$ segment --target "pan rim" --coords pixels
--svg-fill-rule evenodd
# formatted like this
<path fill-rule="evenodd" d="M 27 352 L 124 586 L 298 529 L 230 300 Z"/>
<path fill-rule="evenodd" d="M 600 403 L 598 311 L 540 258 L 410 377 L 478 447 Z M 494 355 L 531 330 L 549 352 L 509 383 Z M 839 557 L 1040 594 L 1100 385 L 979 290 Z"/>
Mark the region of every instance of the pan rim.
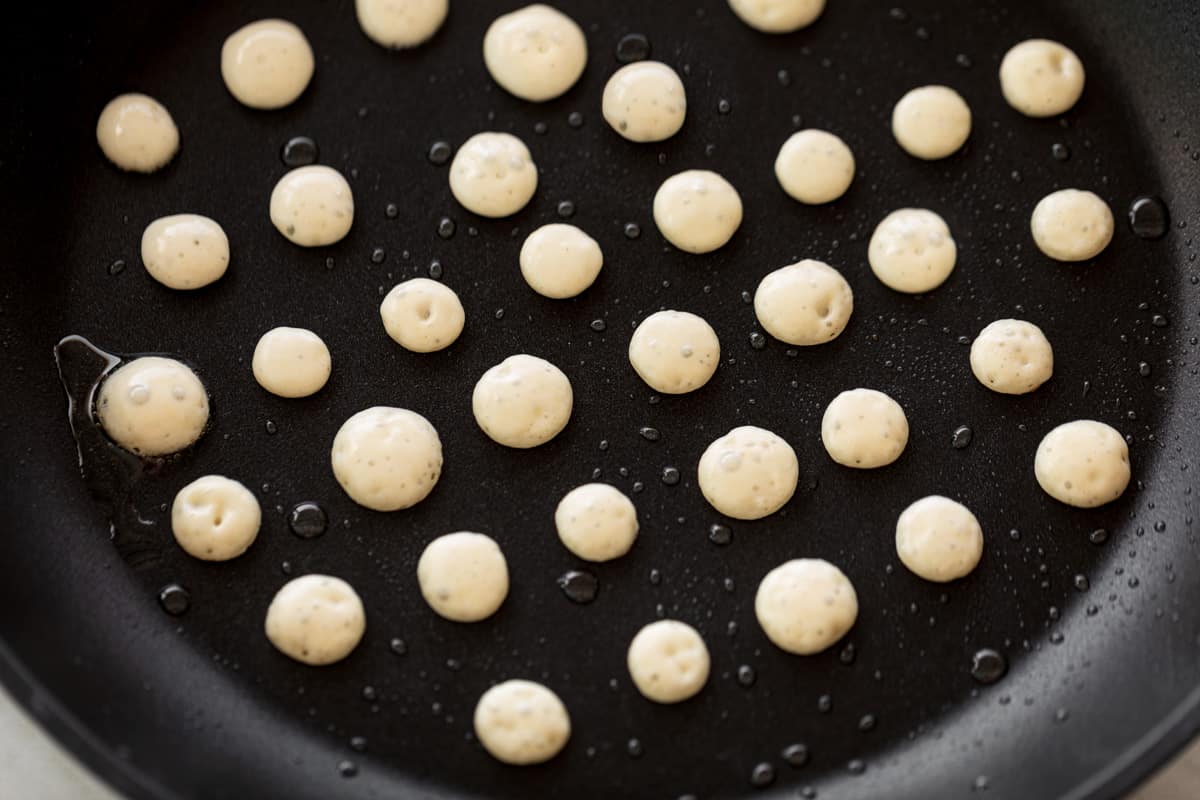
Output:
<path fill-rule="evenodd" d="M 0 636 L 0 682 L 23 711 L 59 746 L 82 763 L 98 781 L 124 796 L 122 800 L 183 800 L 170 789 L 152 781 L 129 761 L 119 757 L 95 737 L 87 726 L 60 703 L 24 666 L 15 653 Z M 1200 735 L 1200 684 L 1197 684 L 1176 709 L 1114 757 L 1107 768 L 1088 776 L 1062 796 L 1060 800 L 1121 800 L 1166 765 Z"/>

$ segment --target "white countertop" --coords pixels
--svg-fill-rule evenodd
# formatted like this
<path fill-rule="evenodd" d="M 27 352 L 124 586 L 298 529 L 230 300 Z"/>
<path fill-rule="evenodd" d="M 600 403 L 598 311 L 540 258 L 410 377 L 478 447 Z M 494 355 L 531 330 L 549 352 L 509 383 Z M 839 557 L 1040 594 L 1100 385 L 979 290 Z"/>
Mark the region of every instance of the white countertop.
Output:
<path fill-rule="evenodd" d="M 13 700 L 6 690 L 0 687 L 0 786 L 4 789 L 3 796 L 25 800 L 122 800 L 119 796 L 103 784 L 73 757 L 58 746 Z M 1133 795 L 1128 800 L 1197 800 L 1200 796 L 1200 740 L 1186 752 Z"/>

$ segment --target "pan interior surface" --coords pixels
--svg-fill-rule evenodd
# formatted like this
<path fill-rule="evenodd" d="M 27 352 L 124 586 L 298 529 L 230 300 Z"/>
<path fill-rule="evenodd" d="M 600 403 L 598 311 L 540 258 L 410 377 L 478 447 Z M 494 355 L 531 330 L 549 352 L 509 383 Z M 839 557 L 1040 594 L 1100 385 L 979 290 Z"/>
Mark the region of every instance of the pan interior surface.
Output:
<path fill-rule="evenodd" d="M 562 98 L 538 105 L 516 100 L 490 81 L 479 53 L 484 29 L 509 4 L 459 1 L 435 39 L 412 51 L 385 51 L 362 35 L 349 2 L 117 4 L 12 27 L 0 173 L 14 202 L 2 221 L 8 284 L 0 308 L 6 536 L 0 538 L 0 675 L 43 722 L 130 797 L 797 796 L 830 798 L 1117 797 L 1197 729 L 1200 590 L 1193 490 L 1200 439 L 1196 330 L 1200 276 L 1195 260 L 1200 103 L 1193 90 L 1200 21 L 1186 2 L 939 3 L 833 0 L 814 26 L 784 37 L 754 33 L 717 0 L 683 4 L 562 0 L 588 36 L 590 55 L 582 80 Z M 194 364 L 212 394 L 211 428 L 194 448 L 136 481 L 135 516 L 114 526 L 81 479 L 51 347 L 71 333 L 115 353 L 169 352 Z M 342 493 L 329 468 L 329 444 L 349 415 L 376 404 L 413 408 L 436 425 L 447 457 L 442 480 L 424 503 L 393 515 L 365 511 Z M 839 645 L 815 657 L 791 657 L 771 645 L 754 621 L 754 589 L 768 569 L 795 557 L 824 557 L 848 573 L 860 597 L 859 621 Z M 780 433 L 798 452 L 801 488 L 782 512 L 756 523 L 728 521 L 703 502 L 694 473 L 704 447 L 733 427 L 750 423 Z M 572 379 L 576 410 L 560 436 L 535 450 L 506 450 L 487 439 L 471 418 L 471 387 L 484 370 L 519 351 L 548 358 Z M 316 671 L 280 656 L 261 633 L 267 603 L 289 576 L 314 572 L 342 576 L 364 596 L 366 638 L 346 661 Z M 1033 452 L 1048 429 L 1078 417 L 1102 420 L 1128 436 L 1135 481 L 1120 501 L 1086 512 L 1055 503 L 1033 481 Z M 277 112 L 250 111 L 228 95 L 217 68 L 223 38 L 247 21 L 283 13 L 305 30 L 317 55 L 315 79 L 297 102 Z M 828 261 L 848 278 L 856 307 L 847 331 L 826 346 L 794 349 L 762 336 L 748 299 L 764 274 L 805 257 Z M 418 593 L 415 562 L 430 539 L 455 529 L 487 532 L 504 548 L 514 583 L 492 620 L 463 626 L 435 617 Z M 489 758 L 471 734 L 474 702 L 493 682 L 521 676 L 551 686 L 571 710 L 573 737 L 561 756 L 537 768 L 509 768 Z M 273 230 L 266 209 L 286 141 L 307 135 L 354 189 L 357 216 L 348 238 L 330 248 L 300 250 Z M 529 146 L 541 174 L 534 201 L 510 220 L 479 219 L 457 205 L 429 148 L 486 130 L 511 131 Z M 631 145 L 606 127 L 599 103 L 620 39 L 639 33 L 687 85 L 688 119 L 678 136 L 658 145 Z M 169 503 L 180 486 L 214 472 L 251 486 L 264 508 L 262 533 L 246 555 L 222 565 L 190 560 L 170 537 Z M 984 560 L 969 578 L 944 586 L 918 581 L 894 556 L 895 517 L 914 499 L 938 492 L 965 502 L 985 530 Z M 721 336 L 722 362 L 709 386 L 686 396 L 656 396 L 628 367 L 631 328 L 662 307 L 703 315 Z M 924 296 L 897 295 L 872 277 L 865 255 L 872 228 L 892 209 L 933 208 L 958 240 L 958 265 L 946 285 Z M 698 258 L 669 247 L 655 229 L 650 200 L 665 177 L 691 168 L 717 170 L 741 191 L 746 221 L 726 248 Z M 822 410 L 838 392 L 863 385 L 890 393 L 905 408 L 912 431 L 905 455 L 885 470 L 849 471 L 829 461 L 818 438 Z M 184 211 L 209 215 L 225 226 L 234 256 L 225 278 L 194 294 L 166 291 L 140 268 L 139 236 L 153 218 Z M 626 646 L 639 627 L 663 616 L 700 630 L 714 661 L 708 687 L 691 702 L 659 707 L 636 694 L 625 667 Z M 1067 42 L 1088 68 L 1083 100 L 1061 118 L 1029 120 L 1005 105 L 995 73 L 1008 46 L 1035 35 Z M 563 493 L 592 479 L 614 483 L 637 504 L 642 532 L 628 557 L 585 565 L 558 544 L 552 514 Z M 165 103 L 183 135 L 177 159 L 150 177 L 119 173 L 94 144 L 95 117 L 108 98 L 141 90 Z M 985 324 L 1002 317 L 1028 318 L 1044 329 L 1055 348 L 1055 377 L 1031 396 L 989 393 L 970 374 L 967 345 Z M 1036 251 L 1027 228 L 1034 204 L 1067 186 L 1097 191 L 1119 218 L 1115 240 L 1093 263 L 1055 264 Z M 385 336 L 377 305 L 396 282 L 435 275 L 463 298 L 468 326 L 452 348 L 428 356 L 405 352 Z M 574 301 L 547 301 L 527 288 L 516 265 L 522 239 L 540 224 L 578 224 L 601 244 L 606 262 L 598 282 Z M 780 143 L 803 126 L 833 130 L 853 148 L 859 170 L 847 196 L 827 206 L 799 206 L 780 190 L 771 168 Z M 910 87 L 950 84 L 968 99 L 975 121 L 965 149 L 942 162 L 917 162 L 898 149 L 888 128 L 892 105 Z M 254 382 L 249 363 L 257 337 L 278 324 L 313 328 L 333 351 L 333 377 L 322 392 L 301 401 L 271 397 Z M 1172 228 L 1157 241 L 1134 236 L 1124 216 L 1139 195 L 1164 197 Z M 324 535 L 303 539 L 288 530 L 291 508 L 315 500 L 331 520 Z M 594 603 L 573 604 L 556 583 L 570 569 L 593 572 L 600 586 Z M 985 647 L 1004 655 L 1008 674 L 986 686 L 971 676 L 972 658 Z M 170 583 L 188 590 L 187 613 L 166 615 L 157 596 Z M 808 759 L 794 766 L 781 754 L 800 743 Z M 731 529 L 728 545 L 711 542 L 712 525 Z"/>

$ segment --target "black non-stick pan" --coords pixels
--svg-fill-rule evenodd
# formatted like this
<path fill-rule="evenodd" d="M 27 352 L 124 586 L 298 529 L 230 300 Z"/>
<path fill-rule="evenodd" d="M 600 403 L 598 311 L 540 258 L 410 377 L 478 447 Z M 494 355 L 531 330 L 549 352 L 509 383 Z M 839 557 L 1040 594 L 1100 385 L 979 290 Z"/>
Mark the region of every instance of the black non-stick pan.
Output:
<path fill-rule="evenodd" d="M 388 53 L 361 34 L 350 2 L 102 3 L 27 8 L 4 22 L 0 331 L 3 529 L 0 533 L 0 671 L 7 686 L 61 741 L 130 798 L 648 797 L 995 798 L 1117 798 L 1195 733 L 1200 719 L 1200 549 L 1197 544 L 1199 267 L 1192 233 L 1200 222 L 1200 20 L 1194 3 L 1069 0 L 1054 3 L 833 0 L 816 25 L 790 36 L 763 36 L 740 23 L 721 1 L 561 0 L 589 35 L 589 65 L 578 86 L 541 106 L 514 99 L 489 81 L 479 50 L 486 25 L 514 3 L 456 0 L 444 30 L 419 50 Z M 128 512 L 115 518 L 81 475 L 52 348 L 73 333 L 117 354 L 168 352 L 194 364 L 212 393 L 212 427 L 192 450 L 135 478 Z M 369 513 L 340 492 L 328 466 L 331 438 L 348 415 L 376 403 L 413 408 L 435 423 L 446 449 L 445 473 L 431 497 L 408 512 Z M 753 618 L 753 590 L 770 567 L 803 555 L 831 559 L 856 583 L 862 614 L 844 642 L 817 657 L 791 657 L 769 644 Z M 754 524 L 724 520 L 702 500 L 694 466 L 710 440 L 742 423 L 783 434 L 801 457 L 801 489 L 781 513 Z M 518 351 L 556 362 L 575 384 L 576 410 L 563 435 L 533 451 L 508 450 L 488 440 L 471 420 L 469 389 L 487 367 Z M 344 663 L 315 670 L 276 653 L 261 632 L 266 604 L 291 573 L 335 573 L 358 587 L 369 613 L 366 639 Z M 830 261 L 855 289 L 855 317 L 837 341 L 797 352 L 758 334 L 748 295 L 768 271 L 807 256 Z M 222 39 L 246 21 L 279 14 L 301 25 L 318 53 L 315 80 L 296 104 L 273 113 L 244 109 L 226 92 L 217 69 Z M 1059 505 L 1036 487 L 1032 453 L 1048 429 L 1074 418 L 1099 418 L 1128 435 L 1135 480 L 1121 500 L 1090 512 Z M 492 534 L 507 552 L 514 586 L 500 613 L 482 624 L 458 625 L 434 616 L 417 592 L 415 558 L 434 536 L 460 528 Z M 352 184 L 358 212 L 350 236 L 330 249 L 300 250 L 273 230 L 266 211 L 285 141 L 304 134 Z M 575 725 L 568 748 L 546 766 L 518 769 L 493 761 L 471 736 L 473 704 L 489 684 L 512 676 L 540 680 L 562 695 Z M 636 32 L 685 77 L 690 107 L 682 133 L 663 145 L 630 145 L 605 126 L 598 105 L 620 38 Z M 511 220 L 481 220 L 456 205 L 429 148 L 492 128 L 526 140 L 542 173 L 534 202 Z M 191 560 L 172 542 L 166 504 L 186 481 L 216 471 L 253 486 L 265 509 L 262 534 L 246 555 L 223 565 Z M 659 398 L 637 379 L 625 356 L 632 325 L 659 308 L 687 309 L 711 320 L 724 345 L 720 370 L 702 392 Z M 949 586 L 920 582 L 894 557 L 894 519 L 909 502 L 933 492 L 965 501 L 982 520 L 987 550 L 976 573 Z M 948 220 L 961 252 L 951 280 L 925 297 L 885 289 L 866 267 L 866 240 L 883 215 L 901 206 L 932 207 Z M 746 221 L 728 246 L 706 257 L 681 254 L 659 237 L 649 211 L 656 186 L 676 170 L 715 168 L 742 191 Z M 854 472 L 831 463 L 818 440 L 820 414 L 836 392 L 861 385 L 888 391 L 907 409 L 913 436 L 901 460 L 886 469 Z M 695 624 L 713 652 L 713 677 L 699 697 L 674 707 L 652 705 L 633 690 L 623 660 L 632 633 L 661 615 Z M 154 217 L 187 210 L 222 222 L 234 252 L 228 275 L 203 291 L 175 293 L 151 281 L 139 263 L 140 231 Z M 1008 46 L 1035 35 L 1068 42 L 1089 71 L 1083 100 L 1061 119 L 1025 119 L 1003 103 L 996 68 Z M 551 514 L 565 491 L 593 478 L 614 483 L 636 500 L 643 533 L 627 558 L 586 567 L 556 542 Z M 147 91 L 171 109 L 183 135 L 179 157 L 154 176 L 123 174 L 104 161 L 93 136 L 99 109 L 122 91 Z M 469 313 L 464 337 L 441 354 L 408 354 L 388 339 L 376 313 L 381 294 L 401 279 L 429 274 L 434 261 Z M 1056 348 L 1055 377 L 1028 397 L 994 395 L 972 379 L 965 346 L 988 321 L 1014 315 L 1040 324 Z M 607 261 L 598 283 L 575 301 L 545 301 L 525 287 L 515 261 L 524 234 L 565 215 L 600 241 Z M 1063 186 L 1094 189 L 1112 205 L 1120 225 L 1111 247 L 1089 264 L 1054 264 L 1032 246 L 1027 220 L 1039 198 Z M 792 130 L 809 126 L 835 130 L 855 151 L 859 173 L 847 196 L 826 207 L 801 207 L 781 192 L 771 172 L 775 151 Z M 917 162 L 898 149 L 889 132 L 890 107 L 906 90 L 929 82 L 952 85 L 970 101 L 976 123 L 965 150 L 939 163 Z M 255 384 L 248 363 L 258 335 L 279 324 L 312 327 L 330 344 L 335 367 L 330 385 L 309 400 L 278 400 Z M 1162 197 L 1171 221 L 1161 239 L 1141 239 L 1124 220 L 1138 195 Z M 299 501 L 318 501 L 331 517 L 326 534 L 309 540 L 290 533 L 287 512 Z M 593 603 L 574 604 L 556 584 L 564 571 L 587 568 L 600 583 Z M 972 657 L 985 647 L 1003 655 L 1008 673 L 992 684 L 972 676 Z M 191 604 L 179 617 L 165 612 L 158 594 L 169 583 L 185 588 Z M 711 525 L 729 526 L 729 544 L 711 541 Z M 973 433 L 966 447 L 951 446 L 961 425 Z"/>

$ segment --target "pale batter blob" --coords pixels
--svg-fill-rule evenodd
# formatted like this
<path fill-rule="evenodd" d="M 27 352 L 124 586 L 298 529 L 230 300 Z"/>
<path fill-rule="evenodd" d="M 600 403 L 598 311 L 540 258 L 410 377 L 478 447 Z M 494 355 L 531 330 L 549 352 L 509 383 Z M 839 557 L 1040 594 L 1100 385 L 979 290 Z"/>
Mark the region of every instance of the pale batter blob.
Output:
<path fill-rule="evenodd" d="M 1034 467 L 1036 479 L 1043 490 L 1052 497 L 1066 504 L 1081 508 L 1093 508 L 1116 500 L 1127 488 L 1131 475 L 1128 447 L 1120 433 L 1109 425 L 1094 420 L 1077 420 L 1056 427 L 1043 438 L 1036 452 Z"/>
<path fill-rule="evenodd" d="M 509 580 L 507 564 L 503 554 L 496 542 L 484 534 L 469 532 L 456 532 L 441 536 L 430 543 L 424 550 L 418 562 L 417 575 L 421 594 L 429 605 L 438 615 L 455 622 L 476 622 L 489 617 L 497 611 L 508 594 Z"/>
<path fill-rule="evenodd" d="M 520 251 L 519 262 L 522 274 L 529 286 L 540 295 L 554 299 L 563 299 L 577 296 L 591 286 L 598 276 L 603 265 L 603 256 L 599 243 L 576 226 L 553 222 L 538 228 L 527 237 Z"/>
<path fill-rule="evenodd" d="M 176 494 L 171 510 L 171 527 L 176 541 L 190 556 L 207 561 L 225 561 L 236 557 L 245 552 L 257 537 L 261 522 L 261 508 L 253 493 L 239 482 L 219 475 L 208 475 L 191 482 Z"/>
<path fill-rule="evenodd" d="M 96 404 L 96 411 L 101 425 L 107 435 L 123 448 L 142 456 L 163 456 L 179 451 L 193 444 L 205 430 L 209 416 L 209 400 L 204 385 L 188 366 L 174 359 L 151 356 L 138 358 L 119 367 L 103 381 Z"/>
<path fill-rule="evenodd" d="M 1031 216 L 1031 231 L 1036 244 L 1044 254 L 1059 261 L 1070 262 L 1084 261 L 1095 257 L 1107 247 L 1114 233 L 1114 220 L 1110 207 L 1093 192 L 1074 189 L 1064 189 L 1049 194 L 1038 203 Z"/>
<path fill-rule="evenodd" d="M 449 185 L 454 198 L 468 210 L 481 216 L 495 218 L 511 216 L 526 206 L 532 197 L 538 185 L 538 170 L 526 145 L 517 137 L 507 133 L 483 132 L 470 137 L 456 153 L 449 172 Z"/>
<path fill-rule="evenodd" d="M 1010 49 L 1003 58 L 999 72 L 1002 92 L 1006 100 L 1013 108 L 1030 117 L 1046 117 L 1065 113 L 1079 100 L 1085 85 L 1085 69 L 1076 54 L 1065 46 L 1055 41 L 1044 39 L 1031 39 L 1019 43 Z"/>
<path fill-rule="evenodd" d="M 948 157 L 960 149 L 969 137 L 972 125 L 972 115 L 967 103 L 959 94 L 949 87 L 933 85 L 920 87 L 909 91 L 894 107 L 892 118 L 893 135 L 902 148 L 911 155 L 926 160 L 934 160 Z"/>
<path fill-rule="evenodd" d="M 356 0 L 355 5 L 357 19 L 365 34 L 378 44 L 390 48 L 409 48 L 422 44 L 431 38 L 442 25 L 448 13 L 449 0 Z"/>
<path fill-rule="evenodd" d="M 623 66 L 611 76 L 604 89 L 602 100 L 602 114 L 613 130 L 626 139 L 639 143 L 663 141 L 677 133 L 684 123 L 687 107 L 685 88 L 678 74 L 668 65 L 655 61 L 640 61 Z"/>
<path fill-rule="evenodd" d="M 658 703 L 671 704 L 684 701 L 699 693 L 707 681 L 710 670 L 710 656 L 704 640 L 694 628 L 680 621 L 664 619 L 648 624 L 637 633 L 631 642 L 627 654 L 627 666 L 632 680 L 639 692 L 648 699 Z"/>
<path fill-rule="evenodd" d="M 717 250 L 728 242 L 741 224 L 743 213 L 741 198 L 735 188 L 719 174 L 705 170 L 689 170 L 671 176 L 660 185 L 653 202 L 653 216 L 660 233 L 674 246 L 689 253 L 700 254 Z"/>
<path fill-rule="evenodd" d="M 916 501 L 903 511 L 897 521 L 895 542 L 898 556 L 903 564 L 916 575 L 928 581 L 947 582 L 962 578 L 974 570 L 981 558 L 983 550 L 983 535 L 979 522 L 971 511 L 961 504 L 943 496 L 931 495 Z"/>
<path fill-rule="evenodd" d="M 409 508 L 427 497 L 439 479 L 443 463 L 442 446 L 436 430 L 423 416 L 406 409 L 387 407 L 372 407 L 352 415 L 339 429 L 332 446 L 331 461 L 334 474 L 340 485 L 356 503 L 377 511 L 391 511 Z"/>
<path fill-rule="evenodd" d="M 257 343 L 252 357 L 252 370 L 257 382 L 267 391 L 284 398 L 306 397 L 316 393 L 326 384 L 331 373 L 331 355 L 323 340 L 315 333 L 307 329 L 291 327 L 277 327 L 264 334 Z"/>
<path fill-rule="evenodd" d="M 834 201 L 845 193 L 853 180 L 856 166 L 853 153 L 841 138 L 824 130 L 807 129 L 792 134 L 781 147 L 775 162 L 775 174 L 783 190 L 795 200 L 807 204 L 822 204 Z"/>
<path fill-rule="evenodd" d="M 446 285 L 427 278 L 415 278 L 396 285 L 388 294 L 380 305 L 380 316 L 389 337 L 406 349 L 418 353 L 434 352 L 450 346 L 462 333 L 465 323 L 465 311 L 456 293 Z"/>
<path fill-rule="evenodd" d="M 970 364 L 975 377 L 986 387 L 1002 394 L 1022 394 L 1034 391 L 1053 375 L 1054 358 L 1052 347 L 1039 327 L 1023 320 L 1002 319 L 991 323 L 982 330 L 971 346 Z"/>
<path fill-rule="evenodd" d="M 945 221 L 935 213 L 927 209 L 904 208 L 891 213 L 880 222 L 873 233 L 868 248 L 868 260 L 873 272 L 880 281 L 896 291 L 914 294 L 931 291 L 946 281 L 953 270 L 957 259 L 957 246 Z"/>
<path fill-rule="evenodd" d="M 527 765 L 545 762 L 559 753 L 566 744 L 571 732 L 571 724 L 567 710 L 557 695 L 543 685 L 525 680 L 508 680 L 491 688 L 482 695 L 475 709 L 473 720 L 475 735 L 488 753 L 499 761 L 514 765 Z"/>
<path fill-rule="evenodd" d="M 528 101 L 542 102 L 562 95 L 578 81 L 587 63 L 587 43 L 583 31 L 570 17 L 545 4 L 533 4 L 497 18 L 488 28 L 483 41 L 484 63 L 493 79 L 511 94 Z"/>
<path fill-rule="evenodd" d="M 858 601 L 853 585 L 844 573 L 834 565 L 822 559 L 796 559 L 784 563 L 768 573 L 759 584 L 755 599 L 755 613 L 760 626 L 773 644 L 790 653 L 801 655 L 815 654 L 832 646 L 854 626 L 858 612 Z"/>
<path fill-rule="evenodd" d="M 633 545 L 639 530 L 636 508 L 627 496 L 611 485 L 598 483 L 590 483 L 575 488 L 565 495 L 556 508 L 554 519 L 558 535 L 564 546 L 579 558 L 594 562 L 603 562 L 625 555 Z"/>
<path fill-rule="evenodd" d="M 823 415 L 821 430 L 822 441 L 830 457 L 836 462 L 845 466 L 863 469 L 883 467 L 892 463 L 901 455 L 908 441 L 909 427 L 904 411 L 898 403 L 886 394 L 875 390 L 860 388 L 841 392 L 829 405 Z"/>
<path fill-rule="evenodd" d="M 728 0 L 731 9 L 747 25 L 762 32 L 771 33 L 789 33 L 810 25 L 818 18 L 824 9 L 827 0 Z"/>
<path fill-rule="evenodd" d="M 270 219 L 278 231 L 295 244 L 306 247 L 326 246 L 338 242 L 346 236 L 352 225 L 354 217 L 354 202 L 351 188 L 343 176 L 332 168 L 321 165 L 310 165 L 291 170 L 281 178 L 272 191 L 270 202 Z"/>
<path fill-rule="evenodd" d="M 505 446 L 522 449 L 536 447 L 552 439 L 566 426 L 573 408 L 573 395 L 570 381 L 564 373 L 548 361 L 528 354 L 518 354 L 507 358 L 484 373 L 475 386 L 472 400 L 473 412 L 478 425 L 491 439 Z"/>
<path fill-rule="evenodd" d="M 200 288 L 214 282 L 223 276 L 229 264 L 230 254 L 228 238 L 220 225 L 210 218 L 194 214 L 179 214 L 156 219 L 145 228 L 141 241 L 141 257 L 147 272 L 157 281 L 170 288 L 184 290 Z"/>
<path fill-rule="evenodd" d="M 105 156 L 115 165 L 123 170 L 150 173 L 166 165 L 178 151 L 180 139 L 179 132 L 170 114 L 162 104 L 147 95 L 132 93 L 117 96 L 104 107 L 97 121 L 96 134 L 98 143 Z"/>
<path fill-rule="evenodd" d="M 221 73 L 228 90 L 241 103 L 254 109 L 276 109 L 289 105 L 301 95 L 312 78 L 315 62 L 312 49 L 302 30 L 292 23 L 281 19 L 264 19 L 245 25 L 226 38 L 221 53 Z"/>
<path fill-rule="evenodd" d="M 693 391 L 705 385 L 715 373 L 720 359 L 720 345 L 716 333 L 702 317 L 686 312 L 667 310 L 653 313 L 639 325 L 631 338 L 628 354 L 631 365 L 644 382 L 657 391 L 668 394 L 680 394 Z"/>
<path fill-rule="evenodd" d="M 807 259 L 769 273 L 760 283 L 754 295 L 754 309 L 759 322 L 771 336 L 791 345 L 804 346 L 818 345 L 835 339 L 845 329 L 853 310 L 853 292 L 839 271 L 820 261 Z"/>
<path fill-rule="evenodd" d="M 776 512 L 792 498 L 798 482 L 799 468 L 795 451 L 784 439 L 769 431 L 755 426 L 740 426 L 712 442 L 701 457 L 698 466 L 698 483 L 704 497 L 716 510 L 728 517 L 744 520 L 756 520 Z"/>
<path fill-rule="evenodd" d="M 365 611 L 359 596 L 347 582 L 335 577 L 317 574 L 310 574 L 293 579 L 283 586 L 274 597 L 268 609 L 265 624 L 266 636 L 280 652 L 305 664 L 316 666 L 332 664 L 347 657 L 359 643 L 365 631 Z"/>

